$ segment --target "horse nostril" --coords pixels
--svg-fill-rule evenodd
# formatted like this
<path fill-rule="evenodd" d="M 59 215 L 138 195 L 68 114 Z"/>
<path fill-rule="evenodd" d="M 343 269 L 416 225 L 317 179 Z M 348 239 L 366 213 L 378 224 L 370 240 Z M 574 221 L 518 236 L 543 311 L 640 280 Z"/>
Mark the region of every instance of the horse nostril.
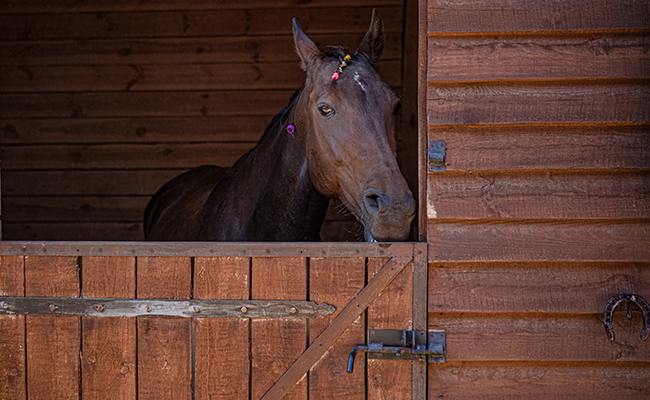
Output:
<path fill-rule="evenodd" d="M 379 196 L 375 194 L 367 194 L 365 197 L 365 201 L 367 208 L 368 208 L 373 211 L 378 212 L 379 210 L 379 205 L 378 200 Z"/>
<path fill-rule="evenodd" d="M 375 213 L 382 213 L 386 211 L 386 197 L 383 193 L 379 193 L 374 190 L 370 190 L 365 193 L 364 201 L 368 211 Z"/>

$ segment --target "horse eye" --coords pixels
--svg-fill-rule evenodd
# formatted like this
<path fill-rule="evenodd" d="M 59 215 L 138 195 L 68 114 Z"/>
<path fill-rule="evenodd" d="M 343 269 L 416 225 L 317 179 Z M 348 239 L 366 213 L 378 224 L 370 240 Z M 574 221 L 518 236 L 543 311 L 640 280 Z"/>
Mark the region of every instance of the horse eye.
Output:
<path fill-rule="evenodd" d="M 394 107 L 393 112 L 394 115 L 398 114 L 400 112 L 401 108 L 401 101 L 398 101 Z"/>
<path fill-rule="evenodd" d="M 325 116 L 329 116 L 333 114 L 334 112 L 334 111 L 331 107 L 324 105 L 320 106 L 319 105 L 318 109 L 321 115 Z"/>

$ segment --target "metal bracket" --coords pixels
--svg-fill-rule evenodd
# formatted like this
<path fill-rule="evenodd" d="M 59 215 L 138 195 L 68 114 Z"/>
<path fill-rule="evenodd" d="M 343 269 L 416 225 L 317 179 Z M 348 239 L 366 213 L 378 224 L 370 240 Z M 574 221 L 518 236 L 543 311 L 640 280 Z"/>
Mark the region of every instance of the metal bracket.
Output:
<path fill-rule="evenodd" d="M 368 353 L 368 359 L 374 359 L 416 361 L 423 361 L 427 360 L 430 363 L 444 363 L 446 360 L 446 336 L 444 331 L 429 331 L 427 336 L 427 331 L 395 330 L 375 330 L 369 330 L 368 346 L 355 346 L 350 353 L 348 360 L 347 372 L 352 373 L 356 354 L 360 353 Z M 427 347 L 427 338 L 429 344 Z"/>
<path fill-rule="evenodd" d="M 628 309 L 627 316 L 631 321 L 630 302 L 635 303 L 642 310 L 644 327 L 641 333 L 641 339 L 646 340 L 650 335 L 650 304 L 642 297 L 633 293 L 620 293 L 609 300 L 605 307 L 603 319 L 607 336 L 610 341 L 614 341 L 615 337 L 613 327 L 613 313 L 616 307 L 623 301 L 627 302 Z"/>
<path fill-rule="evenodd" d="M 428 144 L 428 171 L 431 172 L 446 171 L 446 141 L 429 141 Z"/>

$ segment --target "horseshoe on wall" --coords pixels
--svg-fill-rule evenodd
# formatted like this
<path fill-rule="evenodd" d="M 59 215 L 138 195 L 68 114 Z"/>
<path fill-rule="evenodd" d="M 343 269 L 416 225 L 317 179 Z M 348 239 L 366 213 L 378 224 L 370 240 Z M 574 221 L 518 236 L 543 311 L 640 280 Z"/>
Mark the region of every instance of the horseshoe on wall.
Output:
<path fill-rule="evenodd" d="M 623 301 L 627 302 L 628 308 L 628 319 L 631 319 L 631 314 L 629 308 L 630 301 L 634 303 L 642 310 L 644 327 L 641 333 L 641 339 L 646 340 L 650 335 L 650 328 L 649 324 L 650 318 L 650 304 L 642 297 L 633 293 L 620 293 L 611 298 L 608 302 L 605 307 L 603 319 L 607 336 L 610 341 L 614 341 L 615 337 L 613 327 L 613 313 L 616 307 Z"/>

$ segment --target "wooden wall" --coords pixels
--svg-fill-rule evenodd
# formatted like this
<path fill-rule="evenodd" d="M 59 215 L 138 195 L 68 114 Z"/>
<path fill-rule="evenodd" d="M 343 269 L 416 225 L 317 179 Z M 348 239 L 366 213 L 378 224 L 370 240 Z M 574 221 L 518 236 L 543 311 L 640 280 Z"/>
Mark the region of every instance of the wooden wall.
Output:
<path fill-rule="evenodd" d="M 615 342 L 607 341 L 601 315 L 608 299 L 626 290 L 650 298 L 650 7 L 646 0 L 574 0 L 560 1 L 506 0 L 447 1 L 428 0 L 419 10 L 425 10 L 427 58 L 426 94 L 428 141 L 446 140 L 447 171 L 428 174 L 429 327 L 447 330 L 447 363 L 429 367 L 429 397 L 455 399 L 478 398 L 615 398 L 646 399 L 650 380 L 650 343 L 641 341 L 642 315 L 635 311 L 631 322 L 621 313 L 615 317 L 614 326 L 620 333 Z"/>
<path fill-rule="evenodd" d="M 26 240 L 142 240 L 142 213 L 149 198 L 164 182 L 190 168 L 205 164 L 228 166 L 255 144 L 275 113 L 287 104 L 290 96 L 305 80 L 292 45 L 291 18 L 297 16 L 307 34 L 319 45 L 342 44 L 354 50 L 369 26 L 371 9 L 376 6 L 384 18 L 387 41 L 380 73 L 398 93 L 403 93 L 403 62 L 404 0 L 367 0 L 315 2 L 277 1 L 184 1 L 142 2 L 133 0 L 80 2 L 67 0 L 31 1 L 3 1 L 0 7 L 0 135 L 2 143 L 2 180 L 3 238 Z M 360 232 L 350 219 L 332 209 L 324 235 L 327 240 L 359 239 Z M 412 137 L 402 133 L 400 154 L 417 151 L 404 146 Z M 414 158 L 402 156 L 402 165 Z M 412 162 L 409 173 L 418 174 Z"/>

